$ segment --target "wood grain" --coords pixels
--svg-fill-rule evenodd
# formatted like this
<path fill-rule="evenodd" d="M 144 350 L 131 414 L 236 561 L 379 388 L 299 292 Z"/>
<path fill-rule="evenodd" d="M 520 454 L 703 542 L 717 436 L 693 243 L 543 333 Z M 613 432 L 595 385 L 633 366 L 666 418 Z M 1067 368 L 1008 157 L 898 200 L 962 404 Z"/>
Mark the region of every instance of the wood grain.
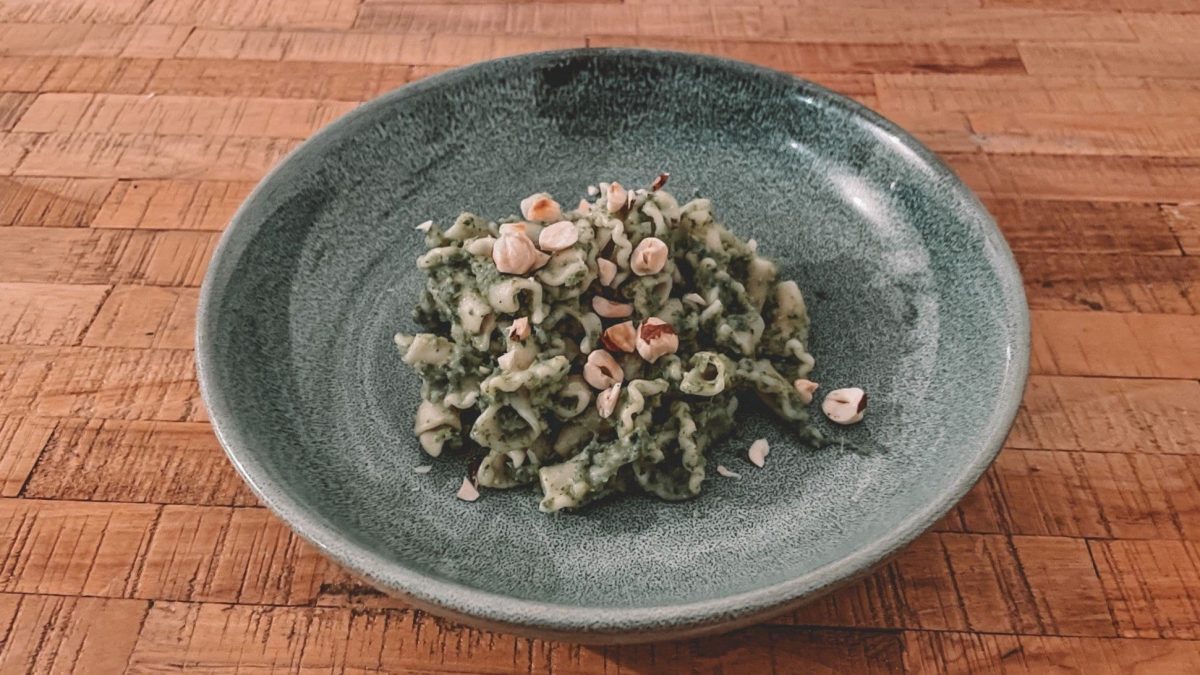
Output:
<path fill-rule="evenodd" d="M 1168 257 L 1154 256 L 1067 254 L 1042 254 L 1019 252 L 1017 256 L 1025 284 L 1030 307 L 1036 309 L 1154 313 L 1165 314 L 1196 314 L 1200 306 L 1200 258 L 1176 256 Z"/>
<path fill-rule="evenodd" d="M 702 40 L 687 38 L 653 38 L 598 35 L 588 37 L 588 47 L 656 47 L 681 51 L 702 52 L 746 61 L 782 70 L 822 72 L 885 73 L 925 72 L 1021 73 L 1025 72 L 1020 56 L 1012 44 L 958 42 L 954 43 L 780 43 L 745 40 Z"/>
<path fill-rule="evenodd" d="M 1007 441 L 1009 447 L 1028 449 L 1075 450 L 1191 455 L 1200 452 L 1200 383 L 1193 380 L 1140 379 L 1044 376 L 1034 374 L 1029 379 L 1023 401 Z"/>
<path fill-rule="evenodd" d="M 1200 379 L 1200 317 L 1162 314 L 1136 314 L 1105 312 L 1074 312 L 1034 310 L 1031 316 L 1034 324 L 1030 372 L 1041 374 L 1082 375 Z"/>
<path fill-rule="evenodd" d="M 1075 115 L 1097 113 L 1167 115 L 1194 115 L 1200 104 L 1200 82 L 1188 79 L 1096 76 L 1092 75 L 1056 76 L 945 74 L 879 74 L 875 76 L 881 109 L 886 113 L 894 110 L 1002 112 L 1029 114 L 1045 113 Z"/>
<path fill-rule="evenodd" d="M 1152 203 L 1114 203 L 1064 200 L 1035 200 L 1004 198 L 985 199 L 985 206 L 997 221 L 1011 248 L 1016 252 L 1094 254 L 1180 255 L 1182 251 L 1172 224 L 1175 220 L 1165 207 Z"/>
<path fill-rule="evenodd" d="M 123 421 L 110 419 L 70 419 L 10 418 L 3 428 L 25 435 L 10 442 L 13 454 L 8 471 L 0 471 L 0 476 L 6 476 L 4 496 L 22 495 L 29 498 L 87 501 L 133 502 L 223 506 L 251 506 L 258 503 L 225 456 L 208 423 Z"/>
<path fill-rule="evenodd" d="M 0 343 L 14 345 L 77 345 L 91 324 L 98 308 L 111 288 L 105 285 L 62 285 L 54 284 L 0 283 Z"/>
<path fill-rule="evenodd" d="M 123 180 L 117 182 L 100 207 L 91 225 L 100 228 L 184 230 L 222 230 L 253 187 L 253 183 L 240 181 L 151 180 Z M 1168 227 L 1168 233 L 1173 244 L 1174 236 Z"/>
<path fill-rule="evenodd" d="M 0 282 L 37 282 L 82 284 L 137 283 L 174 286 L 199 286 L 216 243 L 216 233 L 191 231 L 141 231 L 121 230 L 11 227 L 0 229 Z"/>
<path fill-rule="evenodd" d="M 18 673 L 121 672 L 130 660 L 140 630 L 149 610 L 149 603 L 142 601 L 58 596 L 1 594 L 0 603 L 0 671 Z"/>
<path fill-rule="evenodd" d="M 26 177 L 8 178 L 0 177 L 0 226 L 23 226 L 84 227 L 90 224 L 114 186 L 114 181 L 103 179 L 34 178 Z"/>
<path fill-rule="evenodd" d="M 1200 7 L 1190 0 L 602 0 L 12 0 L 0 3 L 0 672 L 221 672 L 618 673 L 1200 672 L 1200 176 Z M 583 46 L 630 46 L 705 52 L 751 61 L 814 80 L 878 110 L 936 149 L 987 204 L 1016 254 L 1033 314 L 1032 376 L 1004 449 L 978 485 L 928 532 L 872 574 L 791 614 L 730 636 L 636 647 L 588 648 L 471 630 L 431 617 L 371 588 L 326 559 L 261 506 L 225 457 L 201 406 L 191 348 L 198 288 L 221 231 L 258 180 L 301 140 L 364 100 L 456 65 L 513 53 Z"/>

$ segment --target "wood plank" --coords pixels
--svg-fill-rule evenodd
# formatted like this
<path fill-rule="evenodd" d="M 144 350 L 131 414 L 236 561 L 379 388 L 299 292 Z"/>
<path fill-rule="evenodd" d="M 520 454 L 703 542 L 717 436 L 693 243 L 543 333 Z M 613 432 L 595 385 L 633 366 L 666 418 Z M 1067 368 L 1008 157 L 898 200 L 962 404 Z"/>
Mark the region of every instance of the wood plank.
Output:
<path fill-rule="evenodd" d="M 901 672 L 901 644 L 898 633 L 801 629 L 782 626 L 758 626 L 725 636 L 644 646 L 590 647 L 540 641 L 467 629 L 415 610 L 258 607 L 184 603 L 155 603 L 129 662 L 130 673 L 159 672 L 181 666 L 205 672 L 331 671 L 344 672 L 439 672 L 499 674 L 536 672 L 590 675 L 613 672 L 614 666 L 631 673 L 775 673 L 777 664 L 788 672 L 849 672 L 869 674 Z"/>
<path fill-rule="evenodd" d="M 45 57 L 0 56 L 0 91 L 37 93 L 43 82 L 55 65 L 56 59 Z"/>
<path fill-rule="evenodd" d="M 1200 158 L 1114 157 L 1066 155 L 1022 155 L 949 153 L 941 155 L 973 190 L 986 197 L 1124 202 L 1179 202 L 1195 199 L 1195 185 L 1200 184 Z"/>
<path fill-rule="evenodd" d="M 1200 458 L 1191 456 L 1090 452 L 1041 451 L 1006 449 L 981 481 L 953 511 L 954 530 L 977 533 L 1006 533 L 1028 535 L 1130 539 L 1173 539 L 1200 540 Z"/>
<path fill-rule="evenodd" d="M 1084 540 L 1047 537 L 1014 537 L 933 532 L 919 538 L 892 561 L 866 579 L 802 607 L 787 618 L 791 622 L 804 625 L 876 627 L 1088 635 L 1113 635 L 1113 626 Z"/>
<path fill-rule="evenodd" d="M 1080 254 L 1042 254 L 1022 251 L 1016 254 L 1025 284 L 1028 301 L 1032 309 L 1179 314 L 1200 314 L 1200 258 L 1175 256 L 1090 255 Z"/>
<path fill-rule="evenodd" d="M 1192 203 L 1169 205 L 1163 205 L 1162 209 L 1169 225 L 1181 248 L 1188 255 L 1200 255 L 1200 203 Z"/>
<path fill-rule="evenodd" d="M 9 497 L 18 495 L 30 474 L 54 428 L 53 422 L 36 418 L 14 416 L 0 417 L 0 496 Z"/>
<path fill-rule="evenodd" d="M 1200 576 L 1200 552 L 1194 542 L 1166 541 L 1091 541 L 1090 546 L 1120 634 L 1124 637 L 1160 637 L 1196 639 L 1200 634 L 1200 586 L 1195 582 Z"/>
<path fill-rule="evenodd" d="M 0 229 L 0 281 L 12 282 L 92 284 L 127 283 L 174 286 L 199 286 L 216 245 L 217 234 L 209 232 L 8 227 Z"/>
<path fill-rule="evenodd" d="M 0 283 L 0 344 L 19 345 L 70 345 L 79 344 L 110 289 L 108 285 L 72 285 L 25 283 Z"/>
<path fill-rule="evenodd" d="M 85 227 L 90 224 L 114 185 L 114 181 L 106 179 L 86 179 L 27 177 L 0 177 L 0 226 L 26 226 Z"/>
<path fill-rule="evenodd" d="M 357 0 L 258 0 L 254 3 L 240 0 L 150 0 L 139 16 L 139 20 L 146 23 L 241 27 L 349 28 L 354 22 L 358 4 Z"/>
<path fill-rule="evenodd" d="M 1200 644 L 1179 640 L 1150 640 L 996 635 L 940 632 L 906 632 L 904 658 L 906 672 L 929 673 L 1038 673 L 1061 672 L 1125 675 L 1129 673 L 1173 673 L 1196 672 L 1200 667 Z"/>
<path fill-rule="evenodd" d="M 1022 404 L 1006 443 L 1011 448 L 1193 455 L 1200 452 L 1200 383 L 1191 380 L 1129 379 L 1047 376 L 1034 374 L 1029 378 Z"/>
<path fill-rule="evenodd" d="M 1192 80 L 1123 77 L 1063 76 L 940 74 L 880 74 L 875 76 L 881 107 L 885 113 L 896 110 L 937 111 L 1044 113 L 1124 113 L 1158 115 L 1193 115 L 1200 106 L 1200 82 Z"/>
<path fill-rule="evenodd" d="M 1159 43 L 1079 42 L 1039 43 L 1029 42 L 1018 45 L 1020 57 L 1029 73 L 1036 75 L 1140 76 L 1193 79 L 1200 78 L 1200 44 Z"/>
<path fill-rule="evenodd" d="M 115 187 L 105 200 L 91 226 L 99 228 L 196 230 L 220 231 L 224 229 L 236 210 L 254 188 L 254 183 L 246 181 L 143 180 L 124 180 L 116 182 Z M 1173 246 L 1175 241 L 1174 236 L 1169 235 Z"/>
<path fill-rule="evenodd" d="M 78 672 L 111 673 L 123 671 L 133 651 L 139 630 L 149 610 L 149 603 L 143 601 L 5 594 L 0 596 L 0 665 L 0 671 L 10 673 L 59 673 Z"/>
<path fill-rule="evenodd" d="M 588 45 L 595 47 L 648 47 L 714 54 L 788 71 L 877 73 L 926 72 L 1025 73 L 1019 55 L 1012 44 L 967 43 L 939 44 L 913 43 L 797 43 L 788 44 L 743 40 L 697 40 L 685 38 L 648 38 L 598 35 L 588 37 Z"/>
<path fill-rule="evenodd" d="M 560 49 L 585 46 L 585 38 L 565 36 L 543 38 L 533 42 L 523 37 L 502 35 L 404 34 L 356 32 L 340 33 L 309 31 L 231 30 L 207 28 L 197 28 L 178 51 L 179 58 L 203 58 L 370 63 L 399 63 L 425 65 L 461 65 L 485 59 L 539 50 Z"/>
<path fill-rule="evenodd" d="M 13 56 L 148 57 L 156 58 L 173 56 L 193 29 L 188 26 L 180 26 L 68 23 L 0 23 L 0 55 Z"/>
<path fill-rule="evenodd" d="M 19 93 L 12 93 L 0 92 L 0 131 L 11 131 L 33 102 L 31 95 Z"/>
<path fill-rule="evenodd" d="M 1191 0 L 982 0 L 982 6 L 989 8 L 1037 7 L 1044 9 L 1106 11 L 1141 12 L 1158 12 L 1181 13 L 1200 11 Z"/>
<path fill-rule="evenodd" d="M 1175 43 L 1181 44 L 1194 43 L 1196 34 L 1200 34 L 1200 14 L 1134 13 L 1122 13 L 1123 18 L 1139 41 L 1152 44 Z M 1200 10 L 1193 5 L 1193 11 Z"/>
<path fill-rule="evenodd" d="M 177 422 L 148 422 L 90 419 L 30 420 L 17 430 L 28 440 L 13 448 L 13 452 L 24 452 L 23 457 L 40 457 L 34 471 L 31 458 L 21 464 L 24 473 L 15 469 L 8 471 L 13 477 L 4 484 L 25 485 L 23 496 L 40 499 L 187 504 L 214 506 L 251 506 L 259 503 L 233 468 L 207 423 Z M 0 430 L 0 443 L 6 437 Z M 14 454 L 13 467 L 19 464 Z M 0 468 L 0 477 L 7 474 Z"/>
<path fill-rule="evenodd" d="M 259 179 L 296 145 L 300 140 L 243 137 L 178 136 L 53 133 L 33 136 L 15 174 L 26 176 L 65 176 L 95 178 L 188 178 L 242 181 Z"/>
<path fill-rule="evenodd" d="M 979 146 L 987 152 L 1025 154 L 1069 154 L 1094 155 L 1192 157 L 1200 141 L 1200 116 L 1152 116 L 1141 113 L 1122 114 L 994 112 L 969 112 L 969 120 Z"/>
<path fill-rule="evenodd" d="M 160 507 L 149 505 L 104 505 L 101 510 L 90 504 L 9 499 L 0 501 L 0 528 L 4 541 L 0 556 L 0 592 L 43 593 L 58 595 L 80 594 L 104 597 L 118 597 L 126 594 L 134 570 L 153 536 L 153 527 Z"/>
<path fill-rule="evenodd" d="M 949 10 L 967 10 L 979 8 L 981 0 L 847 0 L 837 6 L 868 8 L 938 9 Z M 799 7 L 811 9 L 815 11 L 828 8 L 829 3 L 818 0 L 758 0 L 755 4 L 767 6 L 790 7 Z M 668 4 L 680 4 L 678 0 L 624 0 L 630 4 L 645 5 Z M 426 3 L 432 0 L 364 0 L 364 4 L 375 2 L 401 2 Z M 719 0 L 703 0 L 703 4 L 715 5 L 728 3 Z M 479 0 L 448 0 L 453 3 L 463 2 L 468 4 L 481 1 Z"/>
<path fill-rule="evenodd" d="M 356 107 L 355 103 L 289 99 L 215 98 L 183 96 L 143 96 L 139 95 L 54 93 L 39 95 L 16 126 L 17 131 L 42 133 L 65 132 L 105 132 L 115 134 L 199 135 L 305 139 L 330 122 Z"/>
<path fill-rule="evenodd" d="M 108 0 L 99 3 L 80 0 L 39 0 L 35 2 L 18 0 L 0 5 L 0 22 L 53 23 L 132 23 L 144 5 L 145 0 Z"/>
<path fill-rule="evenodd" d="M 207 419 L 200 399 L 191 351 L 77 347 L 36 347 L 0 346 L 0 414 L 29 414 L 54 417 L 92 417 L 137 420 L 197 421 Z"/>
<path fill-rule="evenodd" d="M 288 62 L 257 60 L 190 59 L 179 58 L 162 61 L 144 91 L 165 94 L 205 96 L 292 98 L 349 101 L 364 101 L 403 85 L 412 79 L 412 66 L 390 63 L 345 63 L 292 60 Z"/>
<path fill-rule="evenodd" d="M 39 92 L 63 92 L 86 93 L 100 92 L 134 94 L 146 92 L 148 83 L 162 62 L 152 58 L 121 58 L 69 57 L 40 57 L 49 62 L 53 68 L 39 87 Z"/>
<path fill-rule="evenodd" d="M 104 300 L 82 339 L 82 344 L 86 346 L 191 349 L 194 344 L 195 321 L 199 292 L 197 288 L 188 288 L 118 285 Z M 0 318 L 0 336 L 3 336 L 3 322 Z"/>
<path fill-rule="evenodd" d="M 30 148 L 37 140 L 37 135 L 8 132 L 0 132 L 0 177 L 11 173 L 27 154 Z"/>
<path fill-rule="evenodd" d="M 1162 314 L 1127 314 L 1108 312 L 1074 312 L 1034 310 L 1032 314 L 1033 330 L 1030 372 L 1042 374 L 1200 379 L 1200 317 Z"/>
<path fill-rule="evenodd" d="M 1112 635 L 1114 629 L 1084 540 L 1053 537 L 1013 537 L 942 532 L 927 534 L 873 576 L 795 613 L 784 622 L 832 627 L 872 627 L 941 629 L 1076 635 Z M 264 509 L 168 505 L 153 526 L 153 538 L 118 561 L 104 575 L 107 590 L 97 595 L 165 600 L 231 602 L 258 604 L 343 606 L 368 600 L 372 606 L 401 607 L 399 601 L 368 591 L 309 546 Z M 57 521 L 57 527 L 84 532 L 89 522 L 106 522 L 111 529 L 132 520 L 124 529 L 141 532 L 149 526 L 140 505 L 14 499 L 12 507 L 75 514 Z M 33 582 L 11 579 L 16 591 L 36 586 L 39 592 L 70 592 L 82 582 L 66 576 L 51 584 L 37 571 Z M 29 556 L 45 554 L 23 546 L 7 555 L 16 570 Z M 57 562 L 63 566 L 82 566 L 66 553 Z"/>
<path fill-rule="evenodd" d="M 1065 34 L 1079 40 L 1134 40 L 1136 36 L 1118 13 L 1050 13 L 1032 10 L 955 11 L 913 9 L 905 12 L 883 9 L 826 7 L 791 8 L 744 5 L 623 5 L 616 7 L 593 4 L 481 4 L 463 5 L 367 3 L 361 9 L 355 27 L 415 33 L 505 34 L 547 36 L 581 33 L 630 36 L 784 40 L 791 42 L 930 42 L 987 39 L 1006 40 L 1060 40 Z"/>
<path fill-rule="evenodd" d="M 1171 229 L 1168 216 L 1157 203 L 1116 203 L 1056 200 L 1030 200 L 1006 198 L 986 198 L 984 203 L 999 225 L 1011 248 L 1019 252 L 1097 254 L 1116 253 L 1177 256 L 1181 253 L 1175 234 Z"/>

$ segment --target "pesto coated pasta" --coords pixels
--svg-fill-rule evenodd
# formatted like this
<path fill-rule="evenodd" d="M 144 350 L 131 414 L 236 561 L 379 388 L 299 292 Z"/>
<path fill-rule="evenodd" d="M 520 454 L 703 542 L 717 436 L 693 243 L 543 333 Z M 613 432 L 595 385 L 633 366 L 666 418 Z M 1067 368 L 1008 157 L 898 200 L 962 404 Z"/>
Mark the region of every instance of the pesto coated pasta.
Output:
<path fill-rule="evenodd" d="M 424 383 L 414 429 L 424 450 L 435 458 L 450 448 L 479 454 L 476 484 L 494 489 L 539 483 L 542 511 L 576 508 L 615 492 L 641 490 L 669 501 L 696 497 L 706 476 L 706 449 L 731 431 L 740 393 L 754 394 L 813 446 L 821 441 L 806 412 L 816 385 L 806 379 L 815 364 L 807 348 L 809 321 L 802 293 L 794 282 L 779 279 L 776 266 L 714 219 L 712 204 L 703 198 L 681 205 L 662 188 L 664 173 L 649 190 L 626 190 L 617 183 L 602 183 L 568 212 L 546 194 L 533 195 L 521 202 L 522 216 L 495 222 L 464 212 L 445 230 L 429 221 L 420 225 L 428 249 L 416 262 L 429 278 L 414 315 L 427 332 L 394 338 L 404 361 L 416 370 Z"/>

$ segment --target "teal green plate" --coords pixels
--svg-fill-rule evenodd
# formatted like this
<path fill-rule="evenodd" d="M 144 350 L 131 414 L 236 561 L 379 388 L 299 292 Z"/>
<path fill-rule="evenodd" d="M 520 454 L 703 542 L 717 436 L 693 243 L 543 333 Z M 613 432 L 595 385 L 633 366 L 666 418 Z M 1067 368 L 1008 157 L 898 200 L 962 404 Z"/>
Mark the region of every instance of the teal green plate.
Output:
<path fill-rule="evenodd" d="M 636 50 L 579 50 L 512 57 L 447 72 L 394 91 L 346 115 L 296 150 L 257 187 L 227 228 L 204 284 L 196 332 L 200 384 L 217 434 L 235 465 L 265 504 L 323 552 L 373 583 L 434 612 L 493 629 L 579 641 L 632 642 L 694 635 L 742 626 L 800 603 L 868 571 L 933 524 L 973 485 L 995 456 L 1017 410 L 1028 364 L 1028 316 L 1019 275 L 1005 241 L 978 201 L 932 153 L 892 123 L 821 86 L 749 65 L 696 55 Z M 487 492 L 474 504 L 455 499 L 468 459 L 424 457 L 410 431 L 420 383 L 394 352 L 393 333 L 415 328 L 409 315 L 424 279 L 413 263 L 423 245 L 414 225 L 430 218 L 446 223 L 464 209 L 498 218 L 517 212 L 520 198 L 543 189 L 571 204 L 599 179 L 645 186 L 660 170 L 672 173 L 667 189 L 682 200 L 698 193 L 713 199 L 718 217 L 771 258 L 807 293 L 813 324 L 811 346 L 823 390 L 860 385 L 871 395 L 867 419 L 856 427 L 823 428 L 835 442 L 819 452 L 799 447 L 781 424 L 750 407 L 733 438 L 717 447 L 709 459 L 741 473 L 741 480 L 710 475 L 701 497 L 669 504 L 636 495 L 610 500 L 575 514 L 540 514 L 533 488 Z M 772 450 L 765 470 L 748 464 L 744 450 L 757 437 L 769 438 Z"/>

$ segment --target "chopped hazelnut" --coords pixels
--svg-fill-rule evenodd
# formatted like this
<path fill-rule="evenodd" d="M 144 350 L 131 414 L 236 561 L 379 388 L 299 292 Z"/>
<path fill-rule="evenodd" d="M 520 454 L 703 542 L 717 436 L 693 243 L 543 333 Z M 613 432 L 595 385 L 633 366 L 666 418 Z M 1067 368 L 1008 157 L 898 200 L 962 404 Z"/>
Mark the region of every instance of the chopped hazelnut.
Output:
<path fill-rule="evenodd" d="M 861 388 L 845 388 L 832 391 L 825 398 L 822 405 L 822 410 L 831 421 L 844 425 L 855 424 L 863 419 L 867 403 L 867 395 Z"/>
<path fill-rule="evenodd" d="M 624 375 L 622 368 L 613 356 L 603 349 L 591 351 L 583 368 L 583 376 L 586 382 L 597 390 L 605 390 L 623 381 Z"/>
<path fill-rule="evenodd" d="M 613 412 L 618 401 L 622 384 L 619 382 L 598 394 L 596 399 L 598 412 L 601 418 L 609 418 Z"/>
<path fill-rule="evenodd" d="M 664 242 L 656 237 L 647 237 L 639 242 L 633 251 L 630 260 L 630 268 L 636 275 L 643 276 L 659 273 L 665 266 L 668 256 L 668 248 Z"/>
<path fill-rule="evenodd" d="M 523 340 L 529 336 L 531 331 L 528 317 L 521 317 L 514 320 L 509 328 L 508 337 L 514 341 L 519 341 Z"/>
<path fill-rule="evenodd" d="M 522 275 L 531 271 L 544 254 L 539 251 L 525 232 L 524 224 L 521 223 L 502 234 L 492 247 L 492 259 L 501 273 Z"/>
<path fill-rule="evenodd" d="M 539 236 L 538 245 L 545 252 L 557 252 L 573 246 L 578 240 L 579 233 L 574 223 L 570 221 L 563 220 L 546 227 Z"/>
<path fill-rule="evenodd" d="M 603 286 L 610 286 L 614 280 L 617 272 L 617 266 L 612 262 L 603 258 L 597 258 L 599 280 Z"/>
<path fill-rule="evenodd" d="M 643 322 L 639 328 L 636 343 L 636 349 L 639 355 L 648 362 L 653 363 L 660 357 L 666 354 L 671 354 L 677 351 L 679 344 L 678 336 L 672 326 L 658 317 L 650 317 Z"/>
<path fill-rule="evenodd" d="M 803 403 L 808 404 L 812 402 L 815 392 L 820 385 L 810 380 L 801 378 L 794 381 L 794 386 L 800 396 Z"/>
<path fill-rule="evenodd" d="M 464 478 L 461 486 L 456 495 L 460 500 L 471 502 L 475 501 L 481 496 L 478 490 L 469 478 Z"/>
<path fill-rule="evenodd" d="M 542 222 L 556 221 L 561 218 L 561 209 L 559 204 L 546 193 L 539 193 L 530 196 L 521 201 L 520 207 L 523 217 L 528 220 Z"/>
<path fill-rule="evenodd" d="M 631 316 L 633 312 L 633 308 L 630 304 L 611 301 L 600 296 L 595 296 L 592 300 L 593 310 L 600 316 L 604 318 L 625 318 Z"/>
<path fill-rule="evenodd" d="M 635 352 L 637 333 L 632 321 L 626 321 L 612 326 L 605 330 L 601 337 L 601 341 L 610 352 L 626 352 L 630 353 Z"/>
<path fill-rule="evenodd" d="M 764 467 L 765 463 L 765 459 L 769 453 L 769 445 L 766 439 L 759 439 L 754 441 L 751 445 L 748 451 L 748 458 L 754 465 L 760 468 Z"/>

